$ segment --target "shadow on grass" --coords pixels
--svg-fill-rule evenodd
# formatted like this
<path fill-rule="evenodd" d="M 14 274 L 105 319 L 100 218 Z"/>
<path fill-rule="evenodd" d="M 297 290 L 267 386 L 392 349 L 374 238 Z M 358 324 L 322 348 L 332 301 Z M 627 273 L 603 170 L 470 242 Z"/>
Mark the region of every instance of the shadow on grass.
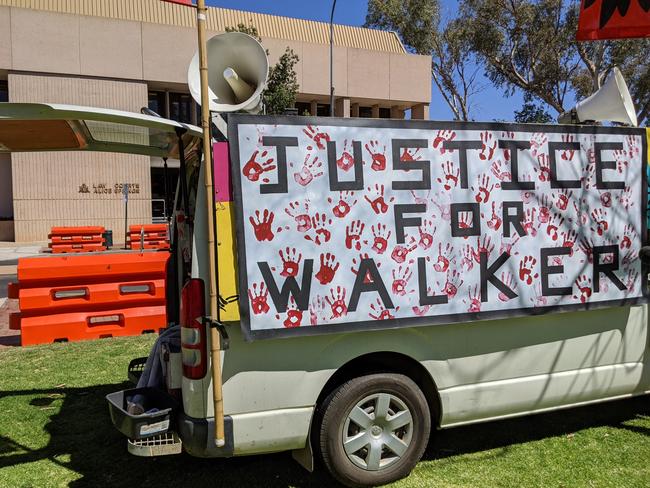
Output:
<path fill-rule="evenodd" d="M 428 460 L 442 459 L 453 456 L 515 445 L 551 437 L 568 435 L 584 429 L 605 426 L 632 431 L 638 434 L 650 435 L 650 429 L 626 424 L 626 422 L 642 417 L 650 416 L 650 402 L 647 395 L 635 398 L 608 402 L 587 406 L 562 410 L 550 413 L 532 415 L 524 417 L 444 430 L 432 434 L 432 438 L 423 459 Z"/>
<path fill-rule="evenodd" d="M 81 478 L 70 483 L 71 487 L 104 486 L 153 487 L 179 484 L 186 486 L 248 487 L 253 486 L 278 487 L 304 487 L 331 486 L 335 484 L 321 468 L 311 475 L 292 460 L 289 453 L 227 459 L 200 459 L 182 455 L 153 458 L 138 458 L 127 453 L 126 439 L 112 427 L 104 397 L 107 393 L 130 387 L 127 383 L 83 388 L 61 388 L 0 392 L 0 397 L 19 397 L 20 412 L 13 412 L 16 421 L 30 417 L 29 409 L 33 408 L 47 411 L 55 401 L 62 400 L 61 408 L 50 416 L 43 429 L 51 436 L 46 448 L 32 450 L 10 438 L 0 437 L 0 468 L 45 460 L 79 474 Z M 624 425 L 637 417 L 650 415 L 650 407 L 647 397 L 643 397 L 524 418 L 465 427 L 435 433 L 424 458 L 431 460 L 532 441 L 552 436 L 564 435 L 590 427 L 609 426 L 650 434 L 646 428 Z M 64 484 L 63 480 L 50 479 L 55 484 Z"/>

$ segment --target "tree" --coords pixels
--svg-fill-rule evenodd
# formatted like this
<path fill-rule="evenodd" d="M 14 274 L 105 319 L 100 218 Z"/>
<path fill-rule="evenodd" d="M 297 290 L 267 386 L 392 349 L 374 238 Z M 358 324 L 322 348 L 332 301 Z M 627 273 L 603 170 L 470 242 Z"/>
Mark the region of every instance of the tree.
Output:
<path fill-rule="evenodd" d="M 520 123 L 539 123 L 544 124 L 552 122 L 553 118 L 545 109 L 541 104 L 536 103 L 533 98 L 529 93 L 524 93 L 524 103 L 521 110 L 514 112 L 514 121 Z"/>
<path fill-rule="evenodd" d="M 299 87 L 295 70 L 295 65 L 299 62 L 299 57 L 295 54 L 293 50 L 287 47 L 285 51 L 276 64 L 269 69 L 269 75 L 267 86 L 262 95 L 265 113 L 270 114 L 283 114 L 286 109 L 294 106 Z M 234 27 L 226 27 L 226 32 L 241 32 L 247 34 L 256 39 L 261 43 L 262 40 L 256 27 L 250 20 L 248 25 L 241 23 Z M 270 53 L 266 50 L 267 55 Z"/>
<path fill-rule="evenodd" d="M 492 82 L 504 88 L 506 95 L 512 94 L 518 88 L 531 96 L 530 103 L 534 99 L 541 101 L 560 113 L 568 109 L 567 102 L 587 96 L 599 88 L 601 80 L 600 73 L 609 71 L 615 65 L 619 66 L 627 80 L 638 111 L 639 121 L 647 120 L 650 107 L 650 75 L 647 54 L 650 41 L 642 40 L 592 42 L 581 43 L 575 40 L 579 3 L 559 0 L 462 0 L 459 18 L 471 36 L 472 49 L 482 62 Z"/>
<path fill-rule="evenodd" d="M 369 0 L 365 27 L 396 31 L 408 52 L 431 56 L 431 69 L 433 81 L 457 120 L 469 120 L 471 113 L 471 97 L 482 89 L 477 80 L 479 69 L 473 61 L 473 56 L 467 33 L 462 23 L 454 20 L 448 22 L 442 28 L 439 0 Z"/>

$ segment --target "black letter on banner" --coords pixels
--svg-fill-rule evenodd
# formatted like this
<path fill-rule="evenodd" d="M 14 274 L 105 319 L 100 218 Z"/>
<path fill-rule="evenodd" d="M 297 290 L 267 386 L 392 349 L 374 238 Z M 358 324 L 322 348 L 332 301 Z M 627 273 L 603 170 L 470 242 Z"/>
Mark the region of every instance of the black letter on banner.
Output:
<path fill-rule="evenodd" d="M 388 309 L 395 308 L 382 280 L 373 259 L 366 258 L 361 260 L 348 306 L 348 311 L 352 312 L 356 311 L 361 293 L 370 292 L 377 292 L 382 300 L 384 306 Z M 369 275 L 369 282 L 365 281 Z"/>
<path fill-rule="evenodd" d="M 555 266 L 557 265 L 551 266 L 548 263 L 548 258 L 552 256 L 567 255 L 571 255 L 571 248 L 567 247 L 557 247 L 553 248 L 541 248 L 540 251 L 541 267 L 542 289 L 542 296 L 555 296 L 572 295 L 572 287 L 551 287 L 549 284 L 549 275 L 554 274 L 560 274 L 564 272 L 564 265 Z"/>
<path fill-rule="evenodd" d="M 511 181 L 507 182 L 507 181 L 501 183 L 501 188 L 505 190 L 535 190 L 535 185 L 533 181 L 519 181 L 518 155 L 519 151 L 528 150 L 530 149 L 530 142 L 526 141 L 504 140 L 499 140 L 498 143 L 499 148 L 508 150 L 510 151 Z"/>
<path fill-rule="evenodd" d="M 401 161 L 401 149 L 408 148 L 428 148 L 428 141 L 425 139 L 391 139 L 392 148 L 393 170 L 400 170 L 404 171 L 417 170 L 421 171 L 421 179 L 408 181 L 392 181 L 392 190 L 404 190 L 431 189 L 431 178 L 430 161 L 421 160 L 413 161 Z"/>
<path fill-rule="evenodd" d="M 426 258 L 422 257 L 418 257 L 418 275 L 419 297 L 419 305 L 430 305 L 443 304 L 448 302 L 448 297 L 446 294 L 442 295 L 428 295 L 428 286 L 426 274 Z"/>
<path fill-rule="evenodd" d="M 604 273 L 619 290 L 626 290 L 626 287 L 614 273 L 619 267 L 619 250 L 617 245 L 609 245 L 605 246 L 593 246 L 593 278 L 594 292 L 600 292 L 600 273 Z M 600 260 L 601 255 L 606 255 L 611 253 L 613 257 L 612 263 L 601 263 Z"/>
<path fill-rule="evenodd" d="M 263 136 L 262 143 L 265 146 L 276 146 L 277 162 L 277 183 L 273 184 L 260 184 L 260 194 L 288 193 L 287 170 L 287 164 L 286 147 L 298 147 L 298 137 L 277 137 Z"/>
<path fill-rule="evenodd" d="M 625 182 L 621 181 L 603 181 L 603 170 L 611 170 L 616 169 L 616 162 L 609 160 L 603 160 L 601 152 L 607 150 L 623 150 L 623 143 L 595 143 L 595 161 L 596 183 L 596 189 L 625 189 Z"/>
<path fill-rule="evenodd" d="M 354 165 L 353 167 L 355 180 L 351 181 L 340 181 L 338 175 L 336 143 L 335 141 L 327 141 L 328 172 L 330 191 L 362 190 L 364 185 L 363 170 L 362 150 L 360 141 L 352 141 Z"/>
<path fill-rule="evenodd" d="M 488 281 L 510 299 L 516 298 L 518 295 L 494 275 L 502 265 L 509 259 L 510 255 L 507 253 L 502 253 L 492 265 L 488 267 L 488 252 L 480 252 L 480 266 L 481 300 L 483 302 L 488 302 Z"/>
<path fill-rule="evenodd" d="M 281 292 L 279 290 L 269 266 L 267 262 L 259 262 L 257 263 L 267 287 L 276 310 L 280 313 L 286 312 L 290 295 L 293 297 L 299 310 L 306 311 L 309 307 L 309 302 L 313 268 L 313 259 L 305 259 L 304 264 L 301 287 L 293 276 L 285 278 Z"/>
<path fill-rule="evenodd" d="M 579 152 L 581 148 L 579 142 L 548 142 L 549 151 L 550 169 L 551 188 L 581 188 L 581 180 L 559 180 L 557 173 L 557 162 L 556 155 L 559 150 L 573 150 Z"/>
<path fill-rule="evenodd" d="M 420 227 L 422 223 L 421 217 L 404 218 L 404 214 L 409 213 L 425 213 L 427 208 L 425 204 L 396 204 L 394 207 L 394 215 L 396 231 L 396 239 L 398 244 L 403 244 L 405 241 L 404 227 Z"/>
<path fill-rule="evenodd" d="M 522 237 L 526 235 L 526 233 L 523 227 L 522 222 L 524 219 L 523 202 L 517 201 L 504 201 L 502 208 L 503 232 L 504 237 L 511 237 L 510 227 L 512 225 L 519 236 Z M 516 209 L 515 215 L 510 214 L 509 211 L 512 208 Z"/>
<path fill-rule="evenodd" d="M 467 150 L 481 150 L 484 144 L 480 141 L 443 141 L 443 148 L 450 151 L 459 150 L 460 180 L 461 188 L 466 189 L 468 188 Z"/>
<path fill-rule="evenodd" d="M 480 209 L 480 205 L 477 203 L 453 203 L 450 205 L 451 219 L 451 229 L 452 237 L 457 237 L 480 236 L 481 232 Z M 459 212 L 472 212 L 472 223 L 471 227 L 461 228 L 459 224 Z"/>

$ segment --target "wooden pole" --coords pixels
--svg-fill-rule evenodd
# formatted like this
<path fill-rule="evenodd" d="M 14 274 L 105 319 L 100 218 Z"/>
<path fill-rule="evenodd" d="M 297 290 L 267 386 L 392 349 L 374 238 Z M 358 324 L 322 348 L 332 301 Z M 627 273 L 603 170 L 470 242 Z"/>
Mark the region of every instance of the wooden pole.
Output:
<path fill-rule="evenodd" d="M 210 129 L 210 117 L 208 87 L 208 73 L 206 43 L 206 19 L 207 9 L 204 0 L 197 0 L 197 22 L 199 53 L 199 62 L 201 93 L 201 106 L 203 137 L 203 151 L 205 166 L 205 181 L 208 229 L 209 270 L 210 282 L 209 292 L 210 300 L 210 318 L 218 321 L 219 313 L 217 298 L 215 237 L 214 218 L 214 194 L 212 177 L 211 156 L 212 147 Z M 221 338 L 217 327 L 210 327 L 213 398 L 215 425 L 215 445 L 220 447 L 225 445 L 224 420 L 221 364 Z"/>

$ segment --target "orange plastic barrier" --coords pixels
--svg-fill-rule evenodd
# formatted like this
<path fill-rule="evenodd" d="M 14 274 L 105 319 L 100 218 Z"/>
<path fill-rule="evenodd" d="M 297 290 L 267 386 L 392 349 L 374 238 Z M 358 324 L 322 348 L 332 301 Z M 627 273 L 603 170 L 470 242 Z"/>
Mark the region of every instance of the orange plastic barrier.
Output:
<path fill-rule="evenodd" d="M 49 246 L 53 253 L 64 253 L 79 252 L 102 251 L 106 250 L 104 236 L 105 228 L 101 226 L 86 226 L 84 227 L 53 227 L 48 237 L 50 239 Z"/>
<path fill-rule="evenodd" d="M 10 329 L 21 329 L 21 345 L 29 345 L 62 341 L 74 341 L 114 336 L 138 335 L 142 333 L 155 331 L 166 325 L 165 298 L 165 286 L 166 266 L 170 254 L 166 252 L 112 252 L 90 255 L 44 256 L 18 259 L 18 283 L 10 285 L 11 293 L 19 299 L 20 312 L 10 315 Z"/>
<path fill-rule="evenodd" d="M 168 249 L 170 248 L 166 224 L 151 224 L 147 225 L 131 225 L 129 228 L 128 241 L 131 249 L 135 250 L 146 249 Z"/>

